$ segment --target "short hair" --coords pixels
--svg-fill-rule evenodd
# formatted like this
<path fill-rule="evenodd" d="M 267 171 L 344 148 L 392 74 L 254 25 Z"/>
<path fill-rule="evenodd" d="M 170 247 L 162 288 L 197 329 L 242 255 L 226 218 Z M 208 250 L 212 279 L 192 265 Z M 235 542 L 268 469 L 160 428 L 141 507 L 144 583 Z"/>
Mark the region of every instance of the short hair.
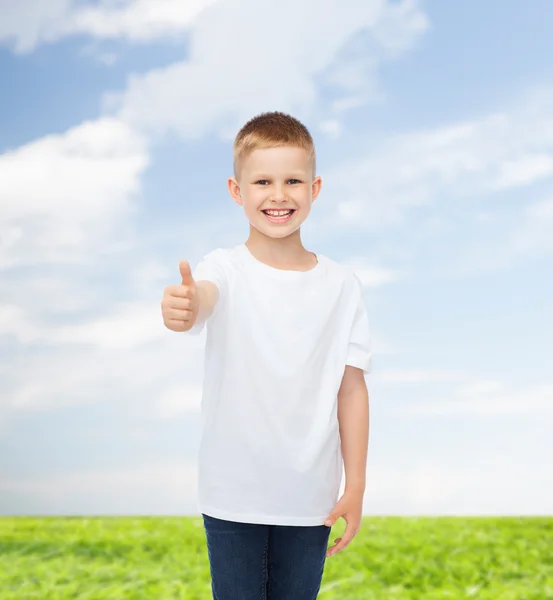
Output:
<path fill-rule="evenodd" d="M 288 146 L 300 147 L 306 150 L 312 166 L 313 178 L 316 172 L 316 158 L 314 142 L 310 133 L 306 126 L 293 116 L 279 111 L 262 113 L 250 119 L 239 131 L 234 141 L 233 148 L 233 164 L 235 177 L 237 177 L 240 165 L 255 149 Z"/>

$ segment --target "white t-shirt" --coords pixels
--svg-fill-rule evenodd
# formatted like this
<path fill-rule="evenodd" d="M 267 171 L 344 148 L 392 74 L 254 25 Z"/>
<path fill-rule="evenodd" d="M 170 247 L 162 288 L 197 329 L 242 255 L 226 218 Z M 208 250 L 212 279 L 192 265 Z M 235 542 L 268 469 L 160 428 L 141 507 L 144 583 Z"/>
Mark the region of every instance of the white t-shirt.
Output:
<path fill-rule="evenodd" d="M 200 512 L 217 518 L 248 523 L 303 526 L 322 525 L 338 500 L 343 471 L 337 412 L 337 396 L 346 365 L 352 365 L 368 373 L 371 365 L 370 333 L 361 284 L 353 270 L 319 254 L 317 266 L 308 271 L 281 270 L 265 264 L 255 258 L 245 244 L 217 249 L 206 255 L 192 272 L 195 281 L 210 280 L 218 286 L 219 300 L 207 323 L 198 323 L 188 332 L 196 336 L 207 326 L 202 404 L 202 432 L 198 460 L 198 490 L 197 507 Z"/>

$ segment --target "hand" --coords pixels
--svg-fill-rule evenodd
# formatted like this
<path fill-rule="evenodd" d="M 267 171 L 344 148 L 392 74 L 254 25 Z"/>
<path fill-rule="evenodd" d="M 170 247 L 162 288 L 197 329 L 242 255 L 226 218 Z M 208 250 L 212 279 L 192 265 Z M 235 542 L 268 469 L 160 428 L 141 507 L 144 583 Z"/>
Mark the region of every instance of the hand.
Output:
<path fill-rule="evenodd" d="M 346 548 L 360 530 L 362 519 L 363 492 L 351 492 L 346 491 L 340 499 L 324 524 L 331 528 L 338 519 L 342 517 L 346 520 L 347 524 L 343 537 L 334 539 L 335 545 L 328 548 L 326 556 L 332 556 Z"/>
<path fill-rule="evenodd" d="M 163 320 L 166 327 L 171 330 L 180 332 L 187 331 L 192 328 L 196 319 L 199 308 L 199 297 L 198 288 L 196 283 L 192 276 L 189 263 L 185 260 L 181 260 L 179 265 L 182 281 L 181 285 L 173 285 L 165 287 L 161 304 Z"/>

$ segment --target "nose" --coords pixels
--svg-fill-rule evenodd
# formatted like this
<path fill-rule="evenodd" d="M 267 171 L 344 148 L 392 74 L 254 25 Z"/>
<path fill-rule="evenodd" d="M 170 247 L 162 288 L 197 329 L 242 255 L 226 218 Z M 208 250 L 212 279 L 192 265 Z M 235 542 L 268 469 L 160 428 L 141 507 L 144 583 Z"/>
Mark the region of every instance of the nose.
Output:
<path fill-rule="evenodd" d="M 281 183 L 277 183 L 274 188 L 274 192 L 271 198 L 271 201 L 280 203 L 286 201 L 286 196 L 284 191 L 284 187 Z"/>

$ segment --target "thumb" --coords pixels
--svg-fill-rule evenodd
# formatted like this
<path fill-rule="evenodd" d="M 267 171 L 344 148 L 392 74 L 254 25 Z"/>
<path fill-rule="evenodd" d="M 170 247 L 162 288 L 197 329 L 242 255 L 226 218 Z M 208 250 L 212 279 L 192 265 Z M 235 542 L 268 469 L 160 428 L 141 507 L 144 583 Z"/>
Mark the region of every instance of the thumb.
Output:
<path fill-rule="evenodd" d="M 332 511 L 327 517 L 324 524 L 329 527 L 332 527 L 340 517 L 343 511 L 343 503 L 341 498 L 336 504 Z"/>
<path fill-rule="evenodd" d="M 329 527 L 332 527 L 338 518 L 339 517 L 335 514 L 333 513 L 327 517 L 324 524 Z"/>
<path fill-rule="evenodd" d="M 191 285 L 194 281 L 189 263 L 185 260 L 181 260 L 179 264 L 179 269 L 181 274 L 182 280 L 182 285 Z"/>

